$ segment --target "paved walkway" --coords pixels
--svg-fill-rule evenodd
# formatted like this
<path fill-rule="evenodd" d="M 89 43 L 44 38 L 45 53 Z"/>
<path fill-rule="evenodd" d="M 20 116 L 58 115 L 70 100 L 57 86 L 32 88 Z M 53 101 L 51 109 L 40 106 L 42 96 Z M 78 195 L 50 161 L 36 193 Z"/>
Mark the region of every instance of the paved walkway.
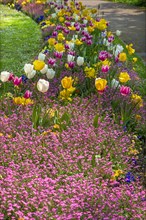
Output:
<path fill-rule="evenodd" d="M 99 7 L 100 5 L 100 13 L 104 15 L 102 16 L 109 21 L 111 30 L 114 31 L 118 30 L 122 31 L 121 38 L 126 44 L 133 43 L 135 49 L 137 54 L 139 54 L 144 60 L 146 63 L 146 10 L 133 6 L 131 6 L 119 3 L 110 2 L 102 0 L 80 0 L 83 4 L 88 6 L 91 7 Z"/>

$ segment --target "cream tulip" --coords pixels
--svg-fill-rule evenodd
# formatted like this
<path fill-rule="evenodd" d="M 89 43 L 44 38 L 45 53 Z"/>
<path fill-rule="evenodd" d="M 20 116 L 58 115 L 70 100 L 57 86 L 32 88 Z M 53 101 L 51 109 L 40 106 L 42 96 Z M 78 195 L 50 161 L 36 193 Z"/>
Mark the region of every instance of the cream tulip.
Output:
<path fill-rule="evenodd" d="M 43 79 L 39 79 L 39 81 L 37 83 L 37 88 L 40 92 L 44 93 L 47 92 L 48 88 L 49 90 L 49 82 Z"/>

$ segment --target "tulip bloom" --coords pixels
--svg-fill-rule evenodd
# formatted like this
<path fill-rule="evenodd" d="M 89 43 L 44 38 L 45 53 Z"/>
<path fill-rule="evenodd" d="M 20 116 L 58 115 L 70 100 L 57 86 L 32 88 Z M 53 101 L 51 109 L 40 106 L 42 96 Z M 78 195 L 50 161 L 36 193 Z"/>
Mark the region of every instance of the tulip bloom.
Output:
<path fill-rule="evenodd" d="M 47 73 L 48 67 L 49 66 L 45 64 L 44 68 L 41 70 L 39 71 L 43 74 Z"/>
<path fill-rule="evenodd" d="M 49 89 L 49 82 L 43 79 L 40 79 L 37 83 L 37 88 L 40 92 L 44 93 L 48 91 L 47 90 Z"/>
<path fill-rule="evenodd" d="M 27 90 L 24 95 L 23 97 L 26 99 L 30 98 L 32 94 L 32 92 L 31 92 L 28 90 Z"/>
<path fill-rule="evenodd" d="M 120 82 L 125 83 L 130 80 L 130 77 L 128 73 L 126 72 L 121 72 L 119 76 L 119 80 Z"/>
<path fill-rule="evenodd" d="M 43 69 L 45 65 L 45 62 L 40 60 L 36 60 L 33 62 L 34 68 L 35 70 L 39 71 Z"/>
<path fill-rule="evenodd" d="M 119 56 L 119 61 L 124 62 L 127 60 L 127 56 L 126 53 L 120 53 Z"/>
<path fill-rule="evenodd" d="M 4 71 L 2 72 L 1 72 L 0 76 L 0 80 L 3 82 L 7 82 L 8 81 L 11 74 L 10 72 Z"/>
<path fill-rule="evenodd" d="M 95 81 L 95 86 L 99 93 L 102 94 L 106 88 L 107 84 L 107 80 L 105 79 L 100 78 L 96 78 Z"/>
<path fill-rule="evenodd" d="M 47 78 L 49 79 L 53 79 L 55 75 L 55 71 L 51 68 L 49 69 L 48 70 L 46 74 Z"/>
<path fill-rule="evenodd" d="M 109 70 L 109 66 L 107 65 L 103 65 L 101 69 L 101 70 L 103 73 L 107 73 Z"/>
<path fill-rule="evenodd" d="M 22 77 L 18 78 L 17 76 L 13 79 L 13 83 L 15 86 L 19 86 L 22 82 Z"/>
<path fill-rule="evenodd" d="M 73 77 L 66 77 L 68 76 L 64 77 L 61 81 L 61 84 L 64 89 L 70 89 L 68 88 L 72 87 L 73 81 L 75 81 L 71 78 Z"/>
<path fill-rule="evenodd" d="M 129 95 L 131 91 L 130 88 L 131 87 L 124 86 L 122 85 L 120 89 L 120 91 L 121 95 L 125 96 Z"/>
<path fill-rule="evenodd" d="M 34 65 L 30 64 L 25 64 L 24 67 L 24 71 L 28 79 L 30 79 L 34 77 L 36 73 L 36 71 L 34 69 Z"/>
<path fill-rule="evenodd" d="M 80 55 L 77 59 L 77 64 L 78 66 L 82 66 L 84 62 L 84 57 L 80 57 Z"/>

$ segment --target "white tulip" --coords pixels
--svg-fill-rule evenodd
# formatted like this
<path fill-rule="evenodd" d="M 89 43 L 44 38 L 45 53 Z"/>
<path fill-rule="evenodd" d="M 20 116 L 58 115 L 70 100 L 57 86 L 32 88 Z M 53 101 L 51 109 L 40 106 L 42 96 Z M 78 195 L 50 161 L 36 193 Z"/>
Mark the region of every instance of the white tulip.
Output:
<path fill-rule="evenodd" d="M 111 83 L 111 87 L 115 89 L 120 87 L 120 85 L 119 81 L 118 81 L 114 79 L 112 79 Z"/>
<path fill-rule="evenodd" d="M 75 56 L 68 54 L 67 57 L 67 61 L 69 62 L 74 61 Z"/>
<path fill-rule="evenodd" d="M 77 59 L 77 65 L 79 66 L 83 65 L 84 61 L 84 57 L 80 57 L 80 55 Z"/>
<path fill-rule="evenodd" d="M 48 65 L 45 64 L 44 68 L 39 71 L 43 74 L 47 73 L 48 69 Z"/>
<path fill-rule="evenodd" d="M 113 53 L 115 56 L 116 58 L 119 54 L 120 53 L 124 50 L 123 46 L 119 45 L 117 45 L 114 49 Z"/>
<path fill-rule="evenodd" d="M 88 20 L 84 19 L 83 22 L 85 24 L 89 23 L 88 22 Z"/>
<path fill-rule="evenodd" d="M 0 75 L 0 80 L 3 82 L 7 82 L 11 73 L 6 71 L 2 71 Z"/>
<path fill-rule="evenodd" d="M 44 61 L 46 56 L 45 54 L 41 53 L 39 53 L 38 58 L 38 60 Z"/>
<path fill-rule="evenodd" d="M 116 33 L 117 36 L 120 36 L 121 35 L 121 31 L 117 30 Z"/>
<path fill-rule="evenodd" d="M 46 74 L 47 78 L 49 79 L 53 79 L 55 75 L 55 71 L 51 68 L 49 69 L 48 70 Z"/>
<path fill-rule="evenodd" d="M 36 70 L 33 70 L 33 71 L 27 74 L 26 75 L 28 79 L 32 79 L 35 75 L 36 74 Z"/>
<path fill-rule="evenodd" d="M 34 69 L 33 68 L 35 67 L 31 64 L 25 64 L 24 66 L 24 70 L 26 74 L 31 73 Z"/>
<path fill-rule="evenodd" d="M 39 81 L 37 83 L 37 88 L 40 92 L 44 93 L 47 92 L 48 88 L 49 90 L 49 82 L 43 79 L 39 79 Z"/>

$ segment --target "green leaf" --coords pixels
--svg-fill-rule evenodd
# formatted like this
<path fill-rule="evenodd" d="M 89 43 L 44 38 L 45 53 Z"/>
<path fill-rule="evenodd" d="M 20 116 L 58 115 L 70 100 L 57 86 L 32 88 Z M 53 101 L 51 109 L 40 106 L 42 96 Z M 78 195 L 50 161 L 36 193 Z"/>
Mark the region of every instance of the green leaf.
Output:
<path fill-rule="evenodd" d="M 96 165 L 96 156 L 94 155 L 92 155 L 92 158 L 91 163 L 92 167 L 95 167 Z"/>
<path fill-rule="evenodd" d="M 94 118 L 93 122 L 93 126 L 96 128 L 98 128 L 98 122 L 99 116 L 97 114 Z"/>

